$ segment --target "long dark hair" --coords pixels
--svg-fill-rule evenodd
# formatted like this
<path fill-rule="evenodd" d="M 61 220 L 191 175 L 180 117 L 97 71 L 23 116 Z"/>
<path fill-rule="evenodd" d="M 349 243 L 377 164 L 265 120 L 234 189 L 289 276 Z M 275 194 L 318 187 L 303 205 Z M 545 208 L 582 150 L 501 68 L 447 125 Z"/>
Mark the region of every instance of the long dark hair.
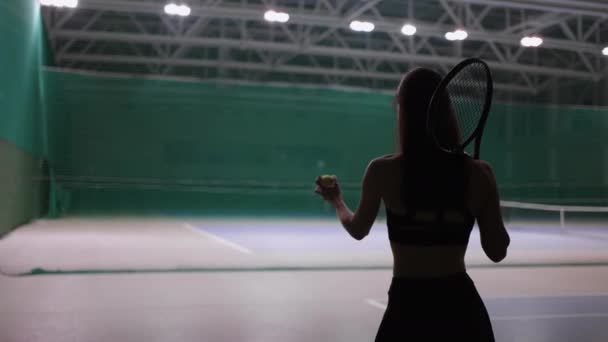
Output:
<path fill-rule="evenodd" d="M 465 157 L 447 153 L 439 149 L 427 129 L 427 112 L 432 97 L 442 78 L 440 74 L 432 70 L 424 68 L 417 68 L 406 74 L 400 82 L 395 99 L 397 106 L 398 152 L 403 155 L 403 166 L 402 197 L 407 206 L 458 206 L 463 204 L 467 180 L 465 166 Z M 438 139 L 452 143 L 459 143 L 460 135 L 458 125 L 449 98 L 446 94 L 440 94 L 441 100 L 435 109 L 441 114 Z"/>

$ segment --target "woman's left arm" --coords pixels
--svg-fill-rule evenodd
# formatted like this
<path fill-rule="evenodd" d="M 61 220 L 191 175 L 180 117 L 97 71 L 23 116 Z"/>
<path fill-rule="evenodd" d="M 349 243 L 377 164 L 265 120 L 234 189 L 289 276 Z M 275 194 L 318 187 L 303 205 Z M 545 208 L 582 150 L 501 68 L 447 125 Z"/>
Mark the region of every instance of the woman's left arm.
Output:
<path fill-rule="evenodd" d="M 336 213 L 343 226 L 353 238 L 360 240 L 367 236 L 377 216 L 381 200 L 381 193 L 379 189 L 380 180 L 379 161 L 374 160 L 369 163 L 363 178 L 360 201 L 359 205 L 355 213 L 352 212 L 344 201 L 340 191 L 334 196 L 326 196 L 325 191 L 321 188 L 321 194 L 325 199 L 329 201 L 336 210 Z"/>

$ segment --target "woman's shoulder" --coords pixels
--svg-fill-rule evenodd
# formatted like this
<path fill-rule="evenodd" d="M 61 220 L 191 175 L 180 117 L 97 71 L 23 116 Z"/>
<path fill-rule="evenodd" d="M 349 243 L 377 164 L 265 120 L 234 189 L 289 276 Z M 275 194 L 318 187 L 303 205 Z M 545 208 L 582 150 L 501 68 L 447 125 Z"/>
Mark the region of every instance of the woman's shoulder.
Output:
<path fill-rule="evenodd" d="M 494 177 L 494 173 L 492 168 L 490 164 L 486 161 L 482 160 L 471 159 L 470 164 L 473 171 L 473 173 L 477 174 L 482 177 L 486 177 L 491 176 L 492 178 Z"/>
<path fill-rule="evenodd" d="M 369 163 L 368 166 L 369 169 L 380 170 L 379 172 L 384 173 L 393 168 L 399 164 L 400 156 L 396 154 L 387 154 L 372 159 Z"/>
<path fill-rule="evenodd" d="M 494 172 L 491 166 L 488 162 L 481 160 L 476 160 L 472 159 L 470 163 L 471 167 L 471 173 L 473 184 L 483 187 L 488 187 L 486 186 L 495 187 L 496 185 L 496 180 Z"/>
<path fill-rule="evenodd" d="M 389 163 L 393 161 L 397 161 L 401 159 L 401 155 L 397 154 L 387 154 L 375 158 L 371 160 L 371 163 L 375 163 L 384 164 Z"/>

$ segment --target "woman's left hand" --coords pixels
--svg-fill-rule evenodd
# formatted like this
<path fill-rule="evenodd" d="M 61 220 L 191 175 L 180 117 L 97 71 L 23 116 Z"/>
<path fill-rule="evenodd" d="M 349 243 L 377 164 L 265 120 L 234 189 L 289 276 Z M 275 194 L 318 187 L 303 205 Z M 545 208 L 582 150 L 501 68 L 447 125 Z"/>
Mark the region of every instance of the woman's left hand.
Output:
<path fill-rule="evenodd" d="M 321 176 L 318 176 L 315 182 L 316 186 L 315 189 L 315 193 L 319 194 L 323 199 L 327 201 L 333 205 L 338 202 L 341 198 L 341 191 L 337 177 L 334 183 L 331 187 L 324 186 L 321 180 Z"/>

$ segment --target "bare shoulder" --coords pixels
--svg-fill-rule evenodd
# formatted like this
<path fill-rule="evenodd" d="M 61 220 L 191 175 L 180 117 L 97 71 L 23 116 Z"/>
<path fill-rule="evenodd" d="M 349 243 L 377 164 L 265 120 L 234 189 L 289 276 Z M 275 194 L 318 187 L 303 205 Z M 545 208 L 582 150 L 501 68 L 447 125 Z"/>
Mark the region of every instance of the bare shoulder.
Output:
<path fill-rule="evenodd" d="M 473 180 L 484 185 L 491 185 L 496 183 L 494 172 L 490 164 L 485 161 L 481 160 L 472 160 L 471 165 L 471 171 L 473 176 Z"/>
<path fill-rule="evenodd" d="M 393 163 L 398 160 L 399 160 L 400 156 L 395 154 L 389 154 L 381 156 L 375 158 L 371 160 L 370 164 L 375 164 L 384 165 Z"/>
<path fill-rule="evenodd" d="M 370 185 L 370 188 L 373 188 L 380 193 L 385 193 L 392 179 L 394 179 L 394 174 L 396 173 L 395 168 L 399 159 L 397 155 L 389 154 L 387 155 L 383 155 L 372 159 L 369 163 L 366 170 L 364 178 L 364 182 Z"/>
<path fill-rule="evenodd" d="M 370 161 L 368 166 L 368 170 L 373 170 L 377 172 L 382 172 L 387 170 L 398 160 L 398 156 L 393 154 L 388 154 L 386 155 L 380 156 L 375 158 Z"/>

